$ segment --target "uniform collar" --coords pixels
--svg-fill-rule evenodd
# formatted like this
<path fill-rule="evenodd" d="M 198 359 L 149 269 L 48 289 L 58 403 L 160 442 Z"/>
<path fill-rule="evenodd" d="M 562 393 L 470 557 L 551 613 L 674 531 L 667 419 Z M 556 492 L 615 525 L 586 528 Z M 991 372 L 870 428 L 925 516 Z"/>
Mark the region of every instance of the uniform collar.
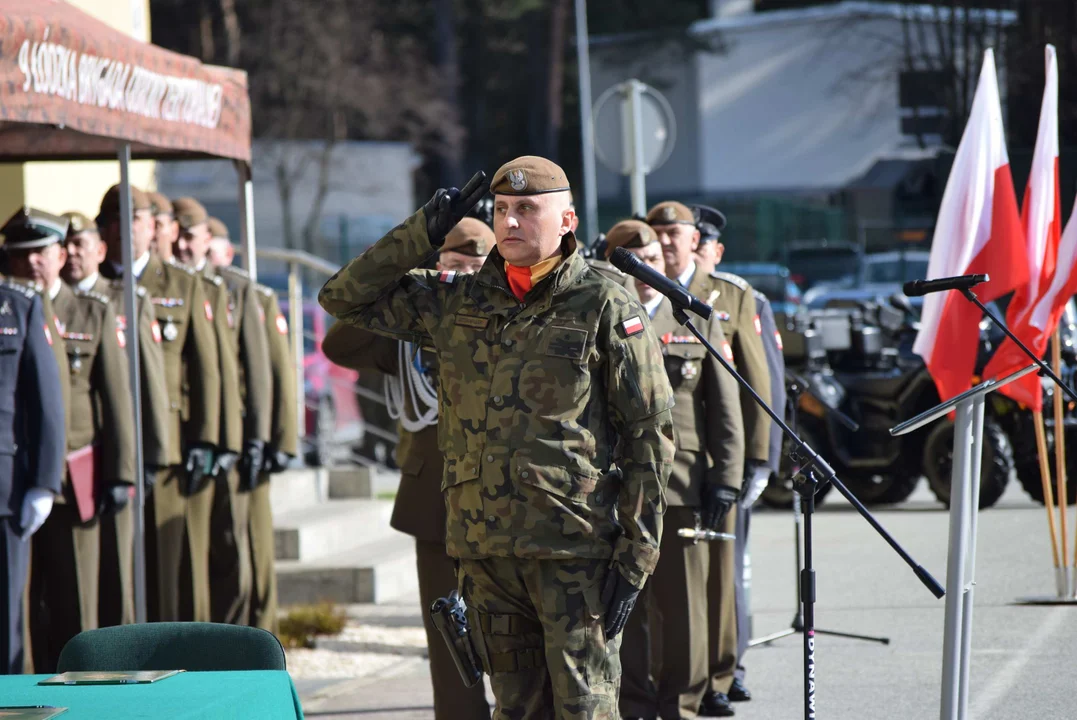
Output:
<path fill-rule="evenodd" d="M 133 274 L 136 279 L 140 278 L 148 265 L 151 255 L 151 253 L 147 251 L 144 255 L 136 260 L 132 264 L 132 270 Z"/>
<path fill-rule="evenodd" d="M 49 299 L 54 301 L 59 294 L 62 288 L 63 284 L 61 279 L 57 278 L 54 282 L 52 286 L 48 290 Z"/>
<path fill-rule="evenodd" d="M 647 312 L 649 317 L 653 319 L 657 310 L 665 296 L 658 292 L 655 297 L 648 301 L 643 303 L 643 306 Z"/>
<path fill-rule="evenodd" d="M 679 283 L 685 288 L 689 287 L 694 276 L 697 268 L 696 264 L 693 260 L 683 273 L 677 278 Z"/>
<path fill-rule="evenodd" d="M 75 285 L 79 290 L 86 291 L 91 291 L 95 286 L 100 275 L 99 272 L 94 272 L 93 274 L 84 278 Z"/>
<path fill-rule="evenodd" d="M 560 264 L 537 282 L 528 296 L 528 305 L 536 302 L 535 288 L 543 289 L 541 297 L 547 300 L 576 279 L 588 267 L 579 254 L 577 241 L 571 231 L 562 238 L 562 256 Z M 510 305 L 519 305 L 509 286 L 504 268 L 506 263 L 495 246 L 488 256 L 483 266 L 475 276 L 475 288 L 482 287 L 501 291 Z M 487 295 L 486 300 L 490 303 L 503 301 Z"/>

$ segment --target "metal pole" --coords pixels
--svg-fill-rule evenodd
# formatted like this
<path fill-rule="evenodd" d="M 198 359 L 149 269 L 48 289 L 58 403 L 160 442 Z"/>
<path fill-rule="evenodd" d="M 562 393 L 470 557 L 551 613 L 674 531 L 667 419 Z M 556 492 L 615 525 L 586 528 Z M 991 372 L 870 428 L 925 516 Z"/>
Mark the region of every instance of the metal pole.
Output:
<path fill-rule="evenodd" d="M 146 605 L 145 533 L 144 509 L 145 497 L 141 404 L 139 338 L 139 314 L 136 308 L 135 279 L 133 275 L 132 212 L 129 165 L 131 156 L 129 143 L 122 143 L 118 152 L 120 167 L 120 221 L 122 253 L 124 271 L 124 311 L 127 321 L 127 353 L 129 369 L 129 379 L 134 413 L 136 476 L 134 505 L 132 509 L 134 524 L 134 587 L 136 622 L 143 623 L 147 620 Z"/>
<path fill-rule="evenodd" d="M 243 260 L 244 267 L 249 274 L 252 281 L 257 281 L 257 268 L 255 230 L 253 203 L 253 186 L 250 167 L 247 163 L 237 160 L 235 164 L 239 180 L 238 190 L 240 213 L 240 226 L 241 242 L 244 249 Z"/>
<path fill-rule="evenodd" d="M 586 0 L 575 0 L 576 43 L 577 49 L 582 150 L 584 207 L 586 226 L 585 242 L 589 243 L 594 241 L 599 232 L 597 201 L 596 174 L 594 148 L 594 132 L 592 114 L 592 102 L 591 79 L 589 59 L 589 42 L 586 11 Z"/>
<path fill-rule="evenodd" d="M 969 532 L 966 562 L 966 575 L 962 600 L 962 630 L 960 664 L 959 718 L 965 719 L 968 715 L 968 693 L 969 689 L 973 607 L 975 582 L 975 570 L 978 512 L 978 499 L 980 494 L 985 396 L 977 395 L 973 400 L 973 405 L 970 483 L 967 514 Z"/>
<path fill-rule="evenodd" d="M 305 384 L 304 351 L 303 302 L 302 281 L 299 264 L 292 262 L 289 266 L 289 304 L 290 324 L 292 331 L 292 348 L 295 367 L 297 387 L 297 426 L 300 439 L 306 435 L 305 418 Z"/>
<path fill-rule="evenodd" d="M 957 720 L 960 704 L 960 669 L 962 641 L 965 573 L 965 562 L 967 554 L 969 513 L 968 508 L 971 497 L 971 484 L 974 402 L 966 400 L 957 405 L 954 435 L 947 576 L 940 720 Z"/>
<path fill-rule="evenodd" d="M 633 214 L 643 217 L 646 213 L 646 201 L 645 178 L 646 171 L 644 167 L 642 135 L 642 105 L 641 94 L 643 85 L 636 78 L 626 82 L 626 102 L 623 106 L 624 132 L 627 155 L 629 159 L 631 200 Z"/>

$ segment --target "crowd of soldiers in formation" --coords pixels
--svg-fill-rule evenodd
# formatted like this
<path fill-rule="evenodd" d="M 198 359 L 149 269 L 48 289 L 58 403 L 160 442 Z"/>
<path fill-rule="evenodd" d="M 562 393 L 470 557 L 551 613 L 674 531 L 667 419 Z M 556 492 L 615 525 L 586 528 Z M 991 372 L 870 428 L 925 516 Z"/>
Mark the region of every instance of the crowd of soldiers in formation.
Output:
<path fill-rule="evenodd" d="M 698 321 L 704 334 L 761 397 L 778 409 L 786 405 L 781 341 L 767 299 L 740 277 L 719 271 L 725 217 L 715 209 L 669 201 L 657 204 L 644 216 L 616 223 L 596 246 L 597 256 L 580 260 L 568 184 L 562 169 L 545 159 L 526 156 L 502 166 L 489 187 L 495 198 L 475 203 L 474 190 L 443 191 L 326 283 L 318 300 L 340 320 L 326 335 L 322 350 L 337 365 L 384 373 L 403 405 L 397 459 L 402 475 L 391 525 L 415 537 L 421 604 L 428 638 L 436 718 L 489 718 L 482 684 L 463 688 L 452 653 L 430 620 L 431 603 L 461 587 L 478 661 L 490 676 L 501 717 L 570 717 L 679 718 L 735 715 L 734 704 L 750 700 L 742 665 L 750 631 L 742 581 L 751 507 L 779 465 L 781 431 L 678 321 L 665 297 L 607 262 L 614 250 L 622 247 L 714 308 L 710 321 Z M 601 431 L 558 420 L 592 423 L 583 407 L 596 403 L 616 422 L 627 406 L 614 387 L 603 388 L 561 357 L 578 360 L 602 345 L 640 348 L 637 362 L 620 361 L 636 392 L 634 442 L 647 444 L 672 470 L 667 481 L 634 467 L 624 469 L 617 512 L 622 532 L 609 561 L 609 528 L 595 524 L 615 511 L 600 474 L 597 486 L 558 485 Z M 525 245 L 518 240 L 503 250 L 494 237 L 498 211 L 509 237 L 559 233 L 561 252 L 539 263 L 511 259 Z M 645 587 L 633 611 L 636 590 L 628 587 L 628 623 L 610 621 L 618 596 L 616 575 L 644 567 Z M 594 612 L 605 613 L 605 641 L 597 643 L 592 633 Z M 661 542 L 634 531 L 655 522 L 661 513 Z M 631 495 L 662 481 L 661 501 Z M 698 541 L 700 529 L 722 531 L 722 541 Z M 621 551 L 630 529 L 639 557 Z M 672 393 L 673 408 L 645 410 Z M 591 446 L 588 451 L 602 463 L 608 449 Z M 435 268 L 423 271 L 431 250 L 437 251 Z M 592 325 L 599 311 L 616 316 Z"/>
<path fill-rule="evenodd" d="M 296 382 L 287 326 L 275 293 L 232 264 L 236 252 L 226 227 L 193 198 L 170 199 L 131 187 L 131 268 L 124 267 L 119 186 L 106 191 L 95 219 L 74 211 L 59 215 L 23 207 L 2 227 L 0 310 L 0 506 L 6 511 L 0 541 L 5 550 L 0 673 L 54 672 L 63 645 L 79 631 L 135 622 L 133 497 L 141 457 L 145 497 L 146 616 L 149 621 L 209 621 L 252 625 L 276 631 L 274 548 L 268 477 L 283 470 L 297 453 Z M 125 314 L 124 276 L 130 271 L 136 282 L 137 333 Z M 139 343 L 137 384 L 131 378 L 127 345 Z M 134 387 L 138 388 L 142 426 L 135 428 Z"/>

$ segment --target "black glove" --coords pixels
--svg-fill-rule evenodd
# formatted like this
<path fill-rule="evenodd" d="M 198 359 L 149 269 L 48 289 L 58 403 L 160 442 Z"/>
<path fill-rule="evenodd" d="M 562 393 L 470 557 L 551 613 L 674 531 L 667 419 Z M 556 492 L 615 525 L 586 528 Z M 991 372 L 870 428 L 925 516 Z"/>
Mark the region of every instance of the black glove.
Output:
<path fill-rule="evenodd" d="M 707 484 L 702 492 L 702 503 L 701 528 L 705 530 L 718 531 L 726 516 L 729 511 L 737 501 L 739 496 L 739 491 L 729 486 L 716 484 Z"/>
<path fill-rule="evenodd" d="M 189 475 L 188 494 L 192 494 L 200 487 L 204 477 L 211 474 L 214 466 L 213 459 L 213 451 L 211 447 L 202 445 L 189 448 L 186 463 L 186 469 Z"/>
<path fill-rule="evenodd" d="M 211 474 L 214 478 L 224 478 L 236 465 L 240 458 L 239 454 L 231 452 L 218 452 L 215 456 Z"/>
<path fill-rule="evenodd" d="M 269 447 L 266 451 L 262 471 L 268 474 L 274 474 L 282 472 L 290 465 L 293 456 L 288 453 Z"/>
<path fill-rule="evenodd" d="M 250 440 L 246 442 L 243 455 L 240 461 L 240 488 L 248 492 L 254 490 L 258 483 L 259 476 L 262 472 L 266 454 L 266 442 L 258 440 Z"/>
<path fill-rule="evenodd" d="M 633 585 L 615 568 L 611 568 L 608 574 L 602 591 L 601 600 L 606 609 L 604 628 L 607 640 L 612 639 L 622 631 L 641 591 Z"/>
<path fill-rule="evenodd" d="M 447 235 L 475 206 L 489 190 L 490 184 L 484 172 L 478 171 L 462 189 L 453 188 L 437 190 L 434 195 L 423 207 L 429 240 L 432 247 L 439 248 Z"/>
<path fill-rule="evenodd" d="M 128 504 L 130 497 L 130 485 L 126 483 L 117 483 L 105 486 L 101 492 L 98 503 L 98 515 L 104 517 L 112 515 L 120 511 Z"/>

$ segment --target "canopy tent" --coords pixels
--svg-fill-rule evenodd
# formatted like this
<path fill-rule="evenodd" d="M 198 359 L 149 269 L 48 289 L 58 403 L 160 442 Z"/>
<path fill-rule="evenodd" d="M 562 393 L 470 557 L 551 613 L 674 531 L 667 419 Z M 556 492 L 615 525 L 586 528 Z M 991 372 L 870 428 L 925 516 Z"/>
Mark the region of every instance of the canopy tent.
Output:
<path fill-rule="evenodd" d="M 121 219 L 124 267 L 132 267 L 129 165 L 131 158 L 161 159 L 222 158 L 234 160 L 238 171 L 243 253 L 248 271 L 256 277 L 250 162 L 251 152 L 251 114 L 245 72 L 204 65 L 197 60 L 136 40 L 60 0 L 0 0 L 0 162 L 21 162 L 33 160 L 82 160 L 118 158 L 121 171 Z M 138 341 L 127 343 L 136 428 L 135 563 L 137 621 L 145 622 L 144 498 Z M 124 306 L 133 337 L 138 338 L 138 314 L 135 310 L 135 280 L 129 271 L 125 273 Z"/>

